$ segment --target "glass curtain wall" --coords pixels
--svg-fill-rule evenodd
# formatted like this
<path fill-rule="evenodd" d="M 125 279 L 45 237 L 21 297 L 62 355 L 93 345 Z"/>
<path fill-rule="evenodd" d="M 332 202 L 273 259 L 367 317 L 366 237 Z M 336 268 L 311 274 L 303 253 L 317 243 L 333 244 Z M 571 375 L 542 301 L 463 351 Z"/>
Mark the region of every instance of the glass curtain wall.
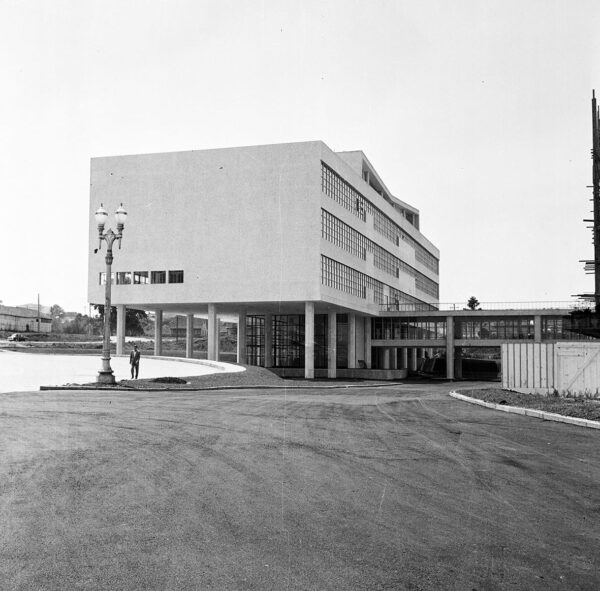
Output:
<path fill-rule="evenodd" d="M 272 354 L 273 366 L 278 368 L 297 367 L 304 367 L 305 327 L 305 315 L 272 315 Z M 264 366 L 265 328 L 265 321 L 264 316 L 246 316 L 247 327 L 246 342 L 247 364 Z M 327 368 L 327 315 L 316 314 L 315 319 L 315 345 L 314 368 Z M 345 346 L 340 346 L 338 337 L 338 361 L 347 363 L 347 337 L 346 335 Z M 347 318 L 346 316 L 345 329 L 347 335 Z"/>

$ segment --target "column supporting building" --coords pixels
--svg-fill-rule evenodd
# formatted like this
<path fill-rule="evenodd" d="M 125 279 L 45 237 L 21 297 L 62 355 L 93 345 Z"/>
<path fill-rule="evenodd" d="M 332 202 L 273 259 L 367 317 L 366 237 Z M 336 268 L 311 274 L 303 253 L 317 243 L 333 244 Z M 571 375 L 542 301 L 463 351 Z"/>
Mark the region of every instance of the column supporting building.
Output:
<path fill-rule="evenodd" d="M 356 315 L 349 312 L 348 317 L 348 368 L 356 368 Z"/>
<path fill-rule="evenodd" d="M 125 340 L 126 324 L 126 309 L 125 305 L 117 305 L 117 330 L 116 355 L 123 355 L 124 353 Z"/>
<path fill-rule="evenodd" d="M 238 314 L 237 346 L 237 363 L 242 364 L 246 364 L 247 360 L 246 355 L 246 308 L 241 308 Z"/>
<path fill-rule="evenodd" d="M 454 361 L 455 357 L 454 346 L 454 320 L 453 316 L 447 316 L 446 319 L 446 378 L 452 380 L 454 379 Z"/>
<path fill-rule="evenodd" d="M 156 356 L 162 355 L 162 332 L 163 314 L 163 310 L 155 310 L 155 331 L 154 354 Z"/>
<path fill-rule="evenodd" d="M 216 305 L 214 304 L 208 304 L 208 323 L 207 346 L 207 360 L 218 360 L 218 323 Z"/>
<path fill-rule="evenodd" d="M 305 379 L 314 379 L 314 330 L 315 326 L 314 313 L 314 302 L 307 301 L 305 304 Z"/>
<path fill-rule="evenodd" d="M 372 361 L 371 330 L 371 318 L 366 316 L 364 320 L 365 332 L 365 367 L 369 369 L 372 367 Z"/>
<path fill-rule="evenodd" d="M 336 312 L 328 312 L 328 335 L 327 348 L 328 356 L 327 354 L 328 368 L 328 378 L 332 379 L 337 377 L 337 316 Z"/>
<path fill-rule="evenodd" d="M 193 349 L 194 327 L 194 314 L 186 314 L 186 358 L 193 358 Z"/>

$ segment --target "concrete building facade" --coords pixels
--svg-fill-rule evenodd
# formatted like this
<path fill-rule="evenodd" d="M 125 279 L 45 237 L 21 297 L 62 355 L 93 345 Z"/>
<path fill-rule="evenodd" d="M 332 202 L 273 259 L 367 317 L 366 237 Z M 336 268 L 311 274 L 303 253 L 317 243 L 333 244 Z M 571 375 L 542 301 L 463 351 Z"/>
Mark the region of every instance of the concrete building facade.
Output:
<path fill-rule="evenodd" d="M 439 298 L 439 250 L 421 233 L 419 210 L 392 195 L 363 152 L 334 152 L 321 141 L 287 144 L 159 154 L 94 158 L 91 165 L 90 240 L 88 291 L 90 303 L 103 303 L 105 280 L 112 283 L 112 300 L 118 311 L 117 328 L 118 350 L 123 351 L 125 307 L 155 311 L 158 318 L 155 351 L 161 353 L 161 317 L 164 312 L 185 314 L 191 335 L 194 315 L 208 315 L 208 358 L 218 359 L 218 314 L 238 315 L 238 360 L 308 377 L 367 374 L 372 369 L 400 374 L 396 363 L 372 363 L 371 320 L 391 305 L 411 304 L 435 307 Z M 105 276 L 103 251 L 94 254 L 98 241 L 93 215 L 101 203 L 110 212 L 123 203 L 129 213 L 121 250 L 116 250 L 111 279 Z"/>

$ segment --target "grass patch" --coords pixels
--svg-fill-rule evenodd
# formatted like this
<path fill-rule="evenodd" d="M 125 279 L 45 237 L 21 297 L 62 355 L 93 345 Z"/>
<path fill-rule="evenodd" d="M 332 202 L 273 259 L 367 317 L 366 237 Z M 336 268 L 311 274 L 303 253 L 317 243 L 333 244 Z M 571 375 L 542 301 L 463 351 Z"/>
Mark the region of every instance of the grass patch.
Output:
<path fill-rule="evenodd" d="M 186 380 L 181 378 L 168 376 L 166 377 L 161 377 L 155 378 L 149 381 L 151 381 L 156 383 L 177 384 L 187 384 Z"/>
<path fill-rule="evenodd" d="M 553 395 L 525 394 L 499 388 L 483 388 L 485 389 L 462 390 L 458 393 L 487 402 L 544 411 L 577 418 L 600 421 L 600 401 L 583 398 L 566 398 Z"/>

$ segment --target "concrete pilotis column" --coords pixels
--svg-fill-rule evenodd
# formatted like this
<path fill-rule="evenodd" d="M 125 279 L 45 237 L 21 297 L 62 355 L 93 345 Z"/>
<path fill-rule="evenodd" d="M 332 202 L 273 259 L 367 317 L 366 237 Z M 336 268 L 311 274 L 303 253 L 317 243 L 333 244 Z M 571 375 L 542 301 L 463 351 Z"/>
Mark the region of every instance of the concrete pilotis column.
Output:
<path fill-rule="evenodd" d="M 337 372 L 337 314 L 334 312 L 328 312 L 328 340 L 327 344 L 328 358 L 328 378 L 336 378 Z"/>
<path fill-rule="evenodd" d="M 273 367 L 273 318 L 271 313 L 265 313 L 264 317 L 265 327 L 265 336 L 264 345 L 265 349 L 264 353 L 265 367 L 269 368 Z"/>
<path fill-rule="evenodd" d="M 117 332 L 116 355 L 124 355 L 125 338 L 126 318 L 126 309 L 125 305 L 117 305 Z"/>
<path fill-rule="evenodd" d="M 455 357 L 454 346 L 454 319 L 451 315 L 446 318 L 446 378 L 451 380 L 454 379 L 454 361 Z"/>
<path fill-rule="evenodd" d="M 398 358 L 397 352 L 397 348 L 390 348 L 390 369 L 394 369 L 393 370 L 397 369 L 397 356 Z"/>
<path fill-rule="evenodd" d="M 217 313 L 215 304 L 208 304 L 208 323 L 207 346 L 207 360 L 218 360 L 218 324 Z"/>
<path fill-rule="evenodd" d="M 366 316 L 364 320 L 365 326 L 365 364 L 366 368 L 372 368 L 371 341 L 371 318 Z"/>
<path fill-rule="evenodd" d="M 314 302 L 305 302 L 305 379 L 314 379 L 314 330 L 315 326 L 314 311 Z"/>
<path fill-rule="evenodd" d="M 356 368 L 356 314 L 348 314 L 348 368 Z"/>
<path fill-rule="evenodd" d="M 237 344 L 237 363 L 246 364 L 247 360 L 246 355 L 246 309 L 240 309 L 238 316 Z"/>
<path fill-rule="evenodd" d="M 156 356 L 162 355 L 162 330 L 163 314 L 162 310 L 155 310 L 155 331 L 154 354 Z"/>
<path fill-rule="evenodd" d="M 536 315 L 535 317 L 534 315 L 534 342 L 539 343 L 543 342 L 542 341 L 542 320 L 540 315 Z"/>
<path fill-rule="evenodd" d="M 382 364 L 383 365 L 382 369 L 390 369 L 390 348 L 386 347 L 382 350 L 383 355 Z"/>
<path fill-rule="evenodd" d="M 409 349 L 409 368 L 412 372 L 417 370 L 417 350 L 414 346 Z"/>
<path fill-rule="evenodd" d="M 193 358 L 193 348 L 194 326 L 194 314 L 186 314 L 186 358 Z"/>
<path fill-rule="evenodd" d="M 404 347 L 401 350 L 401 368 L 404 369 L 408 369 L 408 348 Z"/>

